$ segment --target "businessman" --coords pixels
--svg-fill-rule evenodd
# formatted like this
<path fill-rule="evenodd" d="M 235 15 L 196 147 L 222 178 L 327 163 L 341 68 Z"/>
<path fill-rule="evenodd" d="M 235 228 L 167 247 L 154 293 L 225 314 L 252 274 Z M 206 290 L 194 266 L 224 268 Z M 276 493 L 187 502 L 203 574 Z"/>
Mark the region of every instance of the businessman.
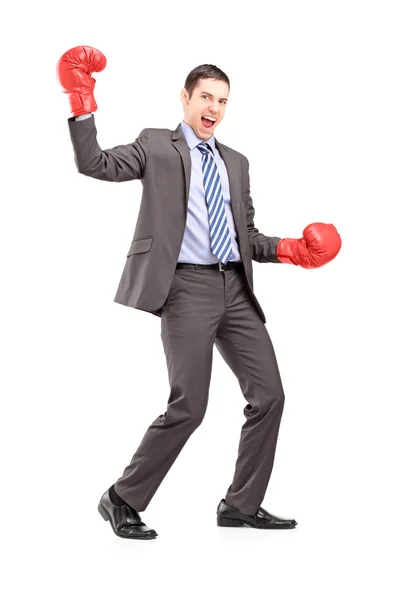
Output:
<path fill-rule="evenodd" d="M 265 315 L 253 292 L 252 261 L 290 264 L 308 268 L 317 268 L 332 260 L 340 250 L 342 240 L 333 224 L 315 223 L 306 226 L 300 239 L 265 236 L 255 227 L 253 202 L 250 193 L 249 162 L 243 154 L 216 140 L 215 130 L 224 117 L 229 99 L 230 83 L 228 76 L 215 65 L 199 65 L 188 74 L 180 96 L 184 117 L 175 130 L 144 128 L 134 142 L 104 150 L 99 146 L 93 113 L 97 110 L 94 94 L 95 80 L 91 74 L 105 69 L 106 59 L 100 51 L 89 46 L 78 46 L 64 53 L 57 65 L 57 78 L 69 99 L 72 116 L 67 119 L 78 173 L 106 181 L 119 182 L 141 179 L 143 191 L 136 227 L 114 301 L 159 316 L 161 321 L 161 334 L 169 376 L 170 392 L 165 412 L 151 423 L 132 458 L 120 476 L 101 497 L 98 510 L 117 536 L 133 539 L 154 539 L 158 533 L 143 522 L 139 512 L 144 511 L 188 439 L 202 421 L 207 407 L 214 344 L 238 380 L 246 403 L 233 481 L 217 508 L 217 524 L 221 526 L 290 529 L 297 525 L 297 521 L 271 514 L 261 506 L 271 474 L 285 397 L 274 349 L 265 324 Z"/>

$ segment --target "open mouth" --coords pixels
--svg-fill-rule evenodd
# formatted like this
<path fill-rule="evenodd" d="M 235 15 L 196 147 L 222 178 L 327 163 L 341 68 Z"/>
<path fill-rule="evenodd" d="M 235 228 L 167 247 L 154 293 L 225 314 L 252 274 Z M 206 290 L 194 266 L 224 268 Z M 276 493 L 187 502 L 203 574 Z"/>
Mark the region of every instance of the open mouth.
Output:
<path fill-rule="evenodd" d="M 211 121 L 213 120 L 203 117 L 201 117 L 201 121 L 204 127 L 207 129 L 211 130 L 215 125 L 216 121 Z"/>

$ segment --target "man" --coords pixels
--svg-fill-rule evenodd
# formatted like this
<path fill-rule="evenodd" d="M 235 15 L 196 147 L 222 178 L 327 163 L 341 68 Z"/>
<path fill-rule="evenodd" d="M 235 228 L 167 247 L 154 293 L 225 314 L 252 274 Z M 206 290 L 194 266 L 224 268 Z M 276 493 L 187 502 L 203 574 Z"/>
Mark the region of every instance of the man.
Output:
<path fill-rule="evenodd" d="M 228 76 L 214 65 L 201 65 L 189 73 L 181 93 L 184 118 L 175 130 L 145 128 L 133 143 L 103 150 L 99 147 L 93 113 L 97 108 L 93 93 L 95 82 L 90 73 L 104 70 L 107 61 L 102 53 L 88 46 L 79 46 L 66 52 L 57 63 L 57 75 L 64 91 L 69 94 L 72 116 L 68 121 L 77 169 L 81 174 L 108 181 L 143 180 L 143 195 L 135 231 L 115 298 L 116 302 L 149 312 L 161 318 L 161 334 L 165 352 L 171 389 L 166 412 L 153 421 L 122 475 L 101 497 L 98 509 L 105 520 L 109 520 L 116 536 L 134 539 L 154 539 L 158 534 L 143 522 L 139 513 L 145 509 L 191 434 L 201 423 L 207 407 L 214 343 L 238 380 L 247 403 L 233 481 L 217 508 L 217 525 L 288 529 L 297 526 L 295 519 L 285 519 L 268 513 L 261 505 L 271 474 L 284 402 L 284 393 L 273 346 L 265 326 L 265 316 L 253 292 L 252 261 L 295 264 L 307 268 L 318 267 L 333 259 L 340 249 L 340 237 L 332 224 L 315 223 L 308 226 L 300 240 L 265 236 L 254 225 L 254 210 L 250 194 L 249 163 L 244 155 L 217 141 L 214 134 L 226 111 L 230 87 Z"/>

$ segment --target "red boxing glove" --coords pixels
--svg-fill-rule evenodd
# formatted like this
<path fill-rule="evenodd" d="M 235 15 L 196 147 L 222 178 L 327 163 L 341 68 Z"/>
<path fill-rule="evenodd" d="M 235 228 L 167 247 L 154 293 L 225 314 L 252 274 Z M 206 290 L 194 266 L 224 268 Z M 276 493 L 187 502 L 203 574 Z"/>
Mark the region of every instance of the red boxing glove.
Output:
<path fill-rule="evenodd" d="M 97 106 L 93 93 L 96 81 L 91 75 L 92 72 L 101 72 L 106 66 L 107 62 L 105 56 L 98 50 L 89 46 L 78 46 L 69 50 L 62 55 L 57 64 L 56 71 L 57 78 L 62 87 L 64 92 L 70 94 L 69 98 L 72 115 L 76 116 L 97 111 Z"/>
<path fill-rule="evenodd" d="M 342 244 L 340 236 L 333 224 L 317 223 L 309 224 L 304 230 L 302 239 L 283 238 L 279 241 L 277 247 L 277 257 L 281 262 L 300 266 L 308 269 L 320 267 L 333 259 L 338 253 Z"/>

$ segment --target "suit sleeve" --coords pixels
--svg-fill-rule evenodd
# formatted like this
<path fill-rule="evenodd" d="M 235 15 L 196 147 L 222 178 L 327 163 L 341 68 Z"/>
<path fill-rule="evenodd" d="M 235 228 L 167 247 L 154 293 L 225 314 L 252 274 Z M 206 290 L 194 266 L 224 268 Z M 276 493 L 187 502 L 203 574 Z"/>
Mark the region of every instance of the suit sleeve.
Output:
<path fill-rule="evenodd" d="M 142 179 L 150 146 L 150 132 L 148 128 L 142 130 L 134 142 L 129 144 L 116 146 L 110 149 L 102 150 L 97 141 L 97 131 L 93 117 L 76 121 L 74 117 L 67 119 L 74 152 L 75 163 L 79 173 L 101 180 L 119 182 Z"/>
<path fill-rule="evenodd" d="M 249 160 L 243 155 L 242 168 L 242 174 L 244 186 L 244 192 L 242 196 L 242 200 L 245 204 L 247 229 L 248 233 L 251 252 L 250 255 L 252 259 L 258 262 L 265 262 L 282 263 L 277 257 L 276 249 L 281 237 L 269 237 L 259 232 L 254 223 L 255 210 L 253 204 L 250 192 Z"/>

